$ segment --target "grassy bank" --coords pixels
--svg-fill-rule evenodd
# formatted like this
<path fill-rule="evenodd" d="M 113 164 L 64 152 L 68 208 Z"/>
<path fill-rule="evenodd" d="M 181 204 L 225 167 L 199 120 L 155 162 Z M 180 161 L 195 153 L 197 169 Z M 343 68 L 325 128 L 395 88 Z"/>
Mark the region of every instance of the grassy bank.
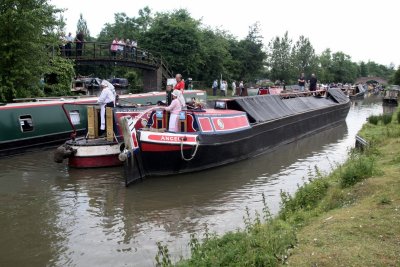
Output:
<path fill-rule="evenodd" d="M 315 175 L 309 178 L 309 182 L 299 188 L 294 197 L 282 191 L 282 209 L 276 217 L 271 218 L 266 204 L 264 209 L 251 220 L 250 215 L 243 219 L 246 226 L 244 230 L 228 233 L 220 237 L 208 234 L 200 241 L 193 235 L 190 244 L 192 254 L 191 258 L 177 263 L 177 266 L 275 266 L 279 265 L 306 266 L 400 266 L 400 115 L 397 113 L 390 118 L 378 117 L 365 124 L 360 133 L 371 145 L 363 151 L 352 151 L 344 164 L 335 167 L 333 172 L 326 176 L 315 170 Z M 170 265 L 168 251 L 161 245 L 157 261 L 161 265 Z"/>

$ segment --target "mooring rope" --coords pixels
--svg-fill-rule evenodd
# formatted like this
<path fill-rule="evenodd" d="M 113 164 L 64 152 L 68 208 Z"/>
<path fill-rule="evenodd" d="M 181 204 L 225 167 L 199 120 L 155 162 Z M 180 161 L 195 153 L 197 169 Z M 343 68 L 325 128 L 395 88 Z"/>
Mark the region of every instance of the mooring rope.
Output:
<path fill-rule="evenodd" d="M 197 152 L 199 146 L 199 142 L 197 140 L 196 143 L 195 149 L 193 153 L 190 157 L 191 158 L 185 158 L 183 151 L 183 137 L 181 140 L 181 156 L 183 160 L 187 161 L 191 161 L 195 156 Z"/>

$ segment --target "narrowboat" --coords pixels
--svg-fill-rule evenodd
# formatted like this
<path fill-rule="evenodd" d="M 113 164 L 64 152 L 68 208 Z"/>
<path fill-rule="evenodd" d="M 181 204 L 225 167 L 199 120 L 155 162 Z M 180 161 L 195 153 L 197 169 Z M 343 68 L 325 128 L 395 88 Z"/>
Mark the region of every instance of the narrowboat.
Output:
<path fill-rule="evenodd" d="M 382 101 L 383 101 L 383 105 L 398 105 L 398 101 L 400 96 L 399 91 L 400 93 L 400 88 L 396 87 L 397 86 L 393 86 L 387 90 L 384 91 L 384 95 Z"/>
<path fill-rule="evenodd" d="M 366 90 L 360 83 L 359 85 L 353 86 L 351 87 L 347 90 L 349 98 L 356 99 L 364 98 Z"/>
<path fill-rule="evenodd" d="M 28 99 L 32 102 L 23 102 L 4 104 L 0 105 L 0 156 L 5 156 L 20 153 L 40 147 L 54 145 L 62 143 L 71 138 L 71 134 L 75 132 L 77 136 L 86 133 L 87 123 L 87 111 L 86 106 L 95 104 L 98 97 L 84 97 L 54 98 L 42 98 Z M 153 104 L 165 100 L 165 92 L 151 92 L 147 93 L 119 95 L 118 103 L 122 105 L 129 105 L 134 104 L 138 105 Z M 184 95 L 187 100 L 194 98 L 206 100 L 206 93 L 202 90 L 184 91 Z"/>
<path fill-rule="evenodd" d="M 134 127 L 142 118 L 137 116 L 133 118 L 129 116 L 121 117 L 125 147 L 119 158 L 124 161 L 126 185 L 145 176 L 160 175 L 168 175 L 198 171 L 231 163 L 271 151 L 282 145 L 334 126 L 345 120 L 350 107 L 349 98 L 339 89 L 329 89 L 324 97 L 303 93 L 295 93 L 291 95 L 263 95 L 220 100 L 216 101 L 213 109 L 186 110 L 181 112 L 179 120 L 180 132 L 171 132 L 165 129 L 168 119 L 164 110 L 151 110 L 147 126 L 141 129 Z"/>

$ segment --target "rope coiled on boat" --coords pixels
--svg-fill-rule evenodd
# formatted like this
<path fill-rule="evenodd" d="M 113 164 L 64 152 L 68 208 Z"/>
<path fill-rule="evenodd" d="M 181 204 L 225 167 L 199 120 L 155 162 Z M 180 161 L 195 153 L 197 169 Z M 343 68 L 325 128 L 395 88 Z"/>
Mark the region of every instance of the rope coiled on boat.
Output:
<path fill-rule="evenodd" d="M 185 158 L 183 151 L 183 147 L 184 143 L 183 144 L 184 138 L 181 138 L 181 146 L 180 144 L 181 151 L 181 155 L 182 159 L 186 161 L 190 161 L 196 156 L 199 145 L 199 141 L 196 140 L 195 150 L 194 151 L 190 157 L 191 158 Z"/>

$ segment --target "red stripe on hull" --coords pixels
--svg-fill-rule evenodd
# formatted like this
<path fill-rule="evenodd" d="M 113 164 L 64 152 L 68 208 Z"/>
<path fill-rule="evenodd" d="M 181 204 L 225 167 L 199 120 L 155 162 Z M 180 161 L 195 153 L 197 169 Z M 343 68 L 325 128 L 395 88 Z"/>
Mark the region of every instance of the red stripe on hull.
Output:
<path fill-rule="evenodd" d="M 123 164 L 118 158 L 118 154 L 113 154 L 115 155 L 98 156 L 88 157 L 73 157 L 69 158 L 69 160 L 68 164 L 70 167 L 79 168 L 89 168 L 108 167 L 119 166 Z"/>
<path fill-rule="evenodd" d="M 180 145 L 176 145 L 158 144 L 142 142 L 141 145 L 141 150 L 145 152 L 153 152 L 172 151 L 180 151 L 181 147 Z M 184 144 L 183 149 L 186 150 L 191 149 L 194 147 L 192 146 L 185 146 Z"/>

